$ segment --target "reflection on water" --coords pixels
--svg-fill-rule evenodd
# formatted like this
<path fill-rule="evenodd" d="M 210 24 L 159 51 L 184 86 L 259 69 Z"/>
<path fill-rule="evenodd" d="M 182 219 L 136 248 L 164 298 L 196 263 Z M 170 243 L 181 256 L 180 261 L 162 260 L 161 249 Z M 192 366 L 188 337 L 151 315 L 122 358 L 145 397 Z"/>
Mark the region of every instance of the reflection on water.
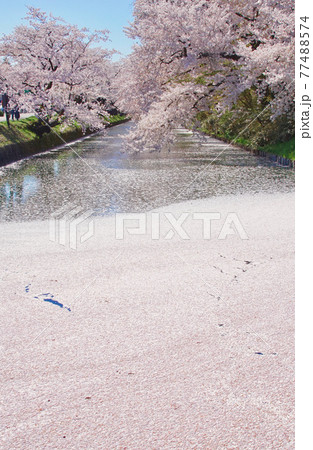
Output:
<path fill-rule="evenodd" d="M 220 155 L 226 144 L 211 138 L 202 138 L 195 136 L 182 136 L 179 142 L 171 152 L 130 155 L 122 150 L 122 135 L 126 134 L 131 124 L 127 123 L 110 129 L 107 135 L 98 135 L 74 145 L 75 152 L 68 148 L 46 153 L 30 159 L 22 161 L 0 169 L 0 221 L 8 221 L 43 220 L 62 207 L 71 206 L 94 210 L 95 214 L 102 215 L 114 212 L 143 211 L 180 201 L 226 194 L 289 191 L 294 189 L 294 171 L 288 168 L 278 167 L 241 149 L 229 147 Z"/>

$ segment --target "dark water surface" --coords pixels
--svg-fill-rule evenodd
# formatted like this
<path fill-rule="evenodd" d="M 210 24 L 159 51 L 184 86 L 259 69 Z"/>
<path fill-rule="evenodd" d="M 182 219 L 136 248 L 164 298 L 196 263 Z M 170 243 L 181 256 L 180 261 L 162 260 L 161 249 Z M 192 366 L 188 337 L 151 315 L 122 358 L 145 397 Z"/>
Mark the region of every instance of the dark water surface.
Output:
<path fill-rule="evenodd" d="M 131 155 L 123 151 L 122 138 L 130 128 L 131 122 L 110 129 L 106 135 L 97 135 L 71 146 L 75 151 L 65 148 L 40 155 L 0 169 L 0 221 L 19 221 L 44 220 L 62 208 L 81 208 L 85 210 L 93 210 L 96 215 L 104 215 L 116 212 L 130 212 L 145 211 L 180 201 L 227 194 L 288 192 L 294 190 L 294 170 L 286 167 L 280 167 L 268 162 L 262 157 L 257 157 L 244 150 L 233 147 L 212 138 L 181 135 L 179 143 L 170 151 L 146 153 Z"/>

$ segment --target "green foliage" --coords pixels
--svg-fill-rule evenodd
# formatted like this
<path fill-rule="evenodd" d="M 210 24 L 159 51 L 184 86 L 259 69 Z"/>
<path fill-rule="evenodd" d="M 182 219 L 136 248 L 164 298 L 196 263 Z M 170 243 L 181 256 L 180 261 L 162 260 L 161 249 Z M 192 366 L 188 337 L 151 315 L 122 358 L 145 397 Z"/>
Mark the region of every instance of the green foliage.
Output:
<path fill-rule="evenodd" d="M 111 124 L 117 124 L 117 123 L 128 119 L 129 118 L 125 115 L 121 114 L 116 114 L 118 115 L 111 116 L 108 118 L 103 118 Z"/>
<path fill-rule="evenodd" d="M 260 103 L 254 89 L 250 89 L 243 92 L 239 97 L 235 105 L 229 110 L 220 115 L 213 107 L 210 111 L 197 113 L 196 120 L 200 125 L 200 130 L 205 133 L 209 134 L 227 141 L 232 141 L 237 144 L 256 150 L 258 149 L 285 157 L 290 159 L 294 159 L 294 145 L 292 149 L 292 139 L 294 143 L 294 127 L 293 118 L 286 115 L 280 116 L 273 120 L 270 105 L 272 98 L 271 92 L 267 92 L 265 96 Z"/>
<path fill-rule="evenodd" d="M 291 160 L 295 160 L 295 138 L 294 138 L 287 142 L 278 143 L 266 146 L 262 148 L 263 151 L 277 155 L 282 156 Z"/>

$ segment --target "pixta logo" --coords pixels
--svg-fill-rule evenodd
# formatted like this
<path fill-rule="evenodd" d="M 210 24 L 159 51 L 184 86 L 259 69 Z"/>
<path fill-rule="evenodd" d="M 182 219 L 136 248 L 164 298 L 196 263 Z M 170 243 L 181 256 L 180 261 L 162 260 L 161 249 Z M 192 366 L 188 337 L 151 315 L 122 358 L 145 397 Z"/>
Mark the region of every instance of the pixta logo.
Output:
<path fill-rule="evenodd" d="M 196 212 L 192 214 L 187 212 L 182 213 L 179 217 L 175 217 L 172 213 L 167 212 L 161 213 L 156 212 L 150 214 L 149 217 L 144 213 L 122 214 L 123 213 L 116 214 L 115 227 L 115 238 L 122 241 L 126 235 L 146 235 L 150 236 L 152 240 L 159 240 L 161 239 L 170 240 L 176 236 L 183 240 L 188 240 L 192 238 L 191 233 L 186 225 L 189 221 L 198 221 L 201 227 L 203 239 L 207 240 L 212 238 L 212 227 L 213 221 L 219 221 L 219 231 L 217 239 L 222 240 L 226 239 L 230 235 L 238 235 L 240 239 L 247 240 L 248 236 L 237 214 L 233 212 L 229 212 L 226 217 L 222 221 L 220 212 Z"/>
<path fill-rule="evenodd" d="M 49 221 L 49 240 L 64 246 L 76 250 L 79 245 L 85 242 L 94 236 L 94 222 L 92 218 L 93 212 L 92 210 L 83 211 L 83 208 L 74 206 L 70 207 L 66 206 L 53 213 Z"/>

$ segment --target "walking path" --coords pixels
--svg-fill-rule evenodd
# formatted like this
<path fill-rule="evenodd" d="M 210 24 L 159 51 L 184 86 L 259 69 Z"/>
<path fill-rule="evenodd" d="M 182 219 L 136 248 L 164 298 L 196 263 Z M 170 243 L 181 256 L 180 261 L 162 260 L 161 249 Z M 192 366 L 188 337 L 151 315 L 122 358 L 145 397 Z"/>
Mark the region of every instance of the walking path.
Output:
<path fill-rule="evenodd" d="M 23 119 L 34 116 L 34 114 L 26 113 L 22 113 L 20 117 L 20 119 Z M 5 116 L 1 117 L 0 115 L 0 122 L 2 122 L 6 121 L 6 120 Z M 11 115 L 10 117 L 10 122 L 11 120 Z"/>

